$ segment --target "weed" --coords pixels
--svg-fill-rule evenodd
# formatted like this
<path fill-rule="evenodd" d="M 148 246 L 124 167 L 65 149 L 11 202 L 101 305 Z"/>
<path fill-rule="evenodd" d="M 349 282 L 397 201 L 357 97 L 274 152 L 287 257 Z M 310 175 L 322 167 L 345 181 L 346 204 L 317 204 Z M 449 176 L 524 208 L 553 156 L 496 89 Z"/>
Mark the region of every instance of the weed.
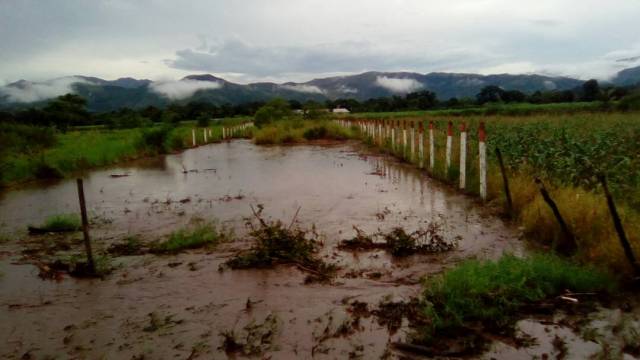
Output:
<path fill-rule="evenodd" d="M 107 250 L 108 253 L 112 255 L 120 256 L 139 255 L 143 253 L 143 244 L 141 240 L 136 236 L 127 236 L 123 242 L 112 244 Z"/>
<path fill-rule="evenodd" d="M 45 221 L 41 226 L 36 228 L 30 226 L 30 231 L 34 233 L 34 229 L 38 229 L 44 232 L 68 232 L 77 231 L 81 229 L 81 222 L 80 217 L 76 214 L 61 214 L 48 217 Z"/>
<path fill-rule="evenodd" d="M 279 264 L 293 264 L 310 274 L 305 282 L 329 282 L 336 270 L 336 266 L 325 262 L 316 256 L 321 244 L 314 227 L 310 230 L 304 230 L 294 226 L 295 217 L 289 226 L 285 226 L 281 221 L 267 222 L 262 216 L 263 206 L 259 204 L 257 212 L 251 207 L 258 222 L 256 226 L 251 219 L 247 219 L 247 225 L 250 229 L 249 236 L 253 238 L 253 246 L 248 250 L 237 255 L 226 263 L 231 269 L 262 268 L 269 268 Z"/>
<path fill-rule="evenodd" d="M 262 323 L 253 320 L 245 326 L 241 331 L 237 332 L 233 330 L 222 330 L 219 335 L 223 338 L 222 349 L 228 354 L 232 354 L 241 353 L 246 356 L 254 355 L 258 355 L 272 348 L 275 344 L 275 339 L 281 326 L 281 321 L 275 314 L 268 314 Z"/>
<path fill-rule="evenodd" d="M 462 329 L 473 323 L 478 323 L 490 330 L 505 332 L 512 331 L 518 311 L 527 305 L 552 298 L 559 295 L 568 289 L 578 292 L 609 292 L 615 289 L 615 282 L 610 275 L 591 267 L 579 265 L 553 255 L 545 254 L 537 254 L 524 258 L 507 255 L 496 261 L 468 260 L 439 276 L 426 281 L 423 297 L 425 314 L 431 319 L 431 324 L 422 328 L 417 337 L 424 342 L 431 342 L 434 336 L 454 336 Z"/>
<path fill-rule="evenodd" d="M 161 254 L 170 254 L 177 253 L 183 250 L 206 247 L 214 247 L 227 239 L 228 234 L 223 231 L 219 231 L 215 224 L 210 223 L 208 224 L 200 224 L 191 229 L 181 229 L 172 233 L 167 240 L 151 245 L 151 252 Z"/>
<path fill-rule="evenodd" d="M 455 249 L 458 245 L 460 239 L 459 235 L 450 239 L 446 239 L 443 235 L 442 225 L 436 222 L 432 222 L 424 229 L 420 229 L 408 234 L 403 228 L 397 227 L 386 233 L 379 231 L 371 235 L 367 235 L 361 230 L 354 226 L 357 235 L 353 239 L 343 240 L 339 245 L 339 249 L 350 250 L 360 250 L 383 249 L 389 252 L 394 256 L 401 257 L 419 253 L 437 253 L 449 251 Z M 376 238 L 381 238 L 385 242 L 375 241 Z"/>

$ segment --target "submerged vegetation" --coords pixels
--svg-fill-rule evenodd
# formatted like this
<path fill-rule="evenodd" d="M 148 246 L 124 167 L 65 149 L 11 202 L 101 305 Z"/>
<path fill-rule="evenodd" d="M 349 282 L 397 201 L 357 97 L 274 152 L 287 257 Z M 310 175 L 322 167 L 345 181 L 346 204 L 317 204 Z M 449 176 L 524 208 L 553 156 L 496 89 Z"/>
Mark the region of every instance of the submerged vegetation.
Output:
<path fill-rule="evenodd" d="M 309 274 L 305 282 L 329 282 L 333 277 L 337 269 L 335 265 L 327 263 L 318 256 L 318 252 L 322 244 L 314 227 L 310 230 L 304 230 L 295 225 L 295 217 L 288 226 L 278 220 L 269 222 L 262 217 L 263 206 L 258 206 L 258 211 L 254 211 L 258 224 L 248 220 L 247 224 L 250 228 L 249 236 L 254 240 L 252 246 L 249 250 L 239 253 L 225 264 L 233 269 L 262 268 L 268 268 L 281 264 L 294 265 Z"/>
<path fill-rule="evenodd" d="M 223 230 L 219 230 L 215 224 L 210 223 L 206 224 L 199 224 L 192 228 L 180 229 L 170 234 L 168 239 L 157 243 L 153 244 L 150 249 L 152 253 L 163 254 L 174 254 L 183 250 L 207 247 L 212 248 L 228 239 L 229 235 Z"/>
<path fill-rule="evenodd" d="M 338 247 L 344 250 L 361 250 L 382 249 L 387 251 L 397 257 L 401 257 L 419 253 L 437 253 L 446 252 L 454 249 L 458 246 L 459 236 L 447 239 L 441 224 L 432 222 L 424 229 L 419 229 L 408 234 L 402 227 L 396 227 L 385 233 L 380 231 L 370 235 L 365 234 L 362 230 L 354 226 L 356 233 L 354 238 L 341 241 Z"/>
<path fill-rule="evenodd" d="M 60 214 L 48 217 L 41 226 L 37 227 L 30 227 L 33 233 L 33 230 L 41 232 L 70 232 L 77 231 L 81 229 L 81 222 L 80 217 L 76 214 Z"/>
<path fill-rule="evenodd" d="M 435 339 L 443 337 L 455 337 L 477 326 L 481 326 L 479 332 L 486 331 L 503 334 L 512 332 L 516 321 L 527 306 L 534 309 L 544 301 L 553 303 L 558 296 L 584 293 L 607 294 L 615 290 L 616 281 L 607 273 L 590 266 L 583 266 L 550 254 L 537 254 L 522 258 L 507 254 L 497 261 L 467 260 L 441 275 L 425 280 L 422 301 L 424 315 L 430 320 L 428 324 L 420 328 L 414 336 L 417 343 L 433 344 Z"/>

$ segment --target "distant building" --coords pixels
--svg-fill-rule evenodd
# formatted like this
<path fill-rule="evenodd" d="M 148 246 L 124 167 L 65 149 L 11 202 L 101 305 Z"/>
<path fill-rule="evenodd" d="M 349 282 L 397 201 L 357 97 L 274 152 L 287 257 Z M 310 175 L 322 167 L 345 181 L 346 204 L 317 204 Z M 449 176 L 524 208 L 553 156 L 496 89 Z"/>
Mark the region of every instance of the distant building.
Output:
<path fill-rule="evenodd" d="M 332 110 L 332 113 L 350 113 L 350 111 L 348 109 L 344 108 L 336 108 Z"/>

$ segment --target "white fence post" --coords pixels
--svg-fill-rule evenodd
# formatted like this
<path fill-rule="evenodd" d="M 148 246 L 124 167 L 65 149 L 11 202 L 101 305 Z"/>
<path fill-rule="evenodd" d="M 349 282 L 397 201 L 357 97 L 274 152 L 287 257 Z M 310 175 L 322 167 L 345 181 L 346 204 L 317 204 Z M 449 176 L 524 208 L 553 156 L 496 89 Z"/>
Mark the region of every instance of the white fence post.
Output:
<path fill-rule="evenodd" d="M 480 196 L 482 200 L 486 200 L 487 196 L 487 169 L 486 146 L 486 134 L 484 122 L 480 122 L 479 127 L 478 133 L 479 141 L 479 168 Z"/>
<path fill-rule="evenodd" d="M 433 121 L 430 121 L 429 126 L 429 143 L 430 151 L 429 149 L 430 157 L 430 169 L 433 173 L 434 170 L 435 164 L 435 154 L 434 133 L 434 125 Z"/>
<path fill-rule="evenodd" d="M 448 175 L 451 164 L 452 145 L 453 125 L 451 121 L 449 121 L 447 131 L 446 149 L 445 158 L 445 177 L 449 176 Z"/>
<path fill-rule="evenodd" d="M 418 146 L 419 156 L 418 154 L 419 160 L 419 168 L 422 169 L 424 168 L 424 128 L 422 120 L 419 124 L 418 136 L 419 138 Z"/>
<path fill-rule="evenodd" d="M 207 128 L 203 129 L 203 134 L 204 142 L 206 145 L 207 141 L 207 129 L 205 129 Z"/>
<path fill-rule="evenodd" d="M 460 127 L 460 171 L 459 188 L 463 190 L 466 188 L 466 165 L 467 145 L 466 147 L 467 141 L 467 135 L 466 128 L 463 122 Z"/>
<path fill-rule="evenodd" d="M 411 149 L 409 161 L 411 162 L 415 160 L 415 125 L 413 121 L 411 121 L 410 138 L 411 145 L 410 148 Z"/>
<path fill-rule="evenodd" d="M 192 129 L 192 139 L 193 147 L 197 146 L 196 145 L 196 136 L 195 129 Z"/>
<path fill-rule="evenodd" d="M 406 122 L 404 121 L 402 121 L 402 157 L 403 159 L 406 158 L 407 146 L 407 135 Z"/>

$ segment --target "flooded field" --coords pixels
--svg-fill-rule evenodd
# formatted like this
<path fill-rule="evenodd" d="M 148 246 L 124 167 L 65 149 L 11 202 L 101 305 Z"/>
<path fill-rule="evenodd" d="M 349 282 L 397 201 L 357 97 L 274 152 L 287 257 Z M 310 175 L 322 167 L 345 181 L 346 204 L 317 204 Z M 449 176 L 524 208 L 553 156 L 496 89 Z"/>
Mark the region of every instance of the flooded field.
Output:
<path fill-rule="evenodd" d="M 141 161 L 85 174 L 85 189 L 92 225 L 93 244 L 98 251 L 127 236 L 139 236 L 150 241 L 198 219 L 214 220 L 233 230 L 239 240 L 221 245 L 215 251 L 195 250 L 172 256 L 148 255 L 117 257 L 117 270 L 103 280 L 77 280 L 66 276 L 58 281 L 40 280 L 25 250 L 42 238 L 26 236 L 26 225 L 41 223 L 48 215 L 78 211 L 75 182 L 70 180 L 15 189 L 0 195 L 1 232 L 14 235 L 13 239 L 0 245 L 0 340 L 0 356 L 8 358 L 167 358 L 222 358 L 251 353 L 263 358 L 395 358 L 400 354 L 389 345 L 406 337 L 406 319 L 394 327 L 365 311 L 357 314 L 355 304 L 364 303 L 370 311 L 382 302 L 405 301 L 420 294 L 420 277 L 435 274 L 465 258 L 496 258 L 505 252 L 521 253 L 524 247 L 517 232 L 466 197 L 430 180 L 418 171 L 391 158 L 367 153 L 355 143 L 324 146 L 258 147 L 245 140 L 196 148 L 179 154 Z M 315 226 L 323 241 L 322 258 L 340 267 L 333 284 L 304 284 L 305 274 L 293 266 L 280 266 L 272 270 L 220 270 L 220 266 L 238 251 L 251 246 L 245 239 L 245 218 L 252 216 L 250 205 L 263 204 L 265 216 L 289 223 L 298 211 L 297 221 L 301 227 Z M 399 226 L 413 232 L 434 222 L 439 223 L 445 237 L 460 239 L 458 248 L 447 253 L 410 256 L 399 260 L 380 250 L 355 253 L 337 250 L 339 241 L 355 236 L 354 225 L 366 232 L 385 231 Z M 490 356 L 506 358 L 532 355 L 500 342 Z M 539 345 L 538 354 L 552 352 L 551 338 Z M 229 339 L 239 340 L 241 349 L 230 349 Z M 535 332 L 541 332 L 535 322 L 525 324 Z"/>

